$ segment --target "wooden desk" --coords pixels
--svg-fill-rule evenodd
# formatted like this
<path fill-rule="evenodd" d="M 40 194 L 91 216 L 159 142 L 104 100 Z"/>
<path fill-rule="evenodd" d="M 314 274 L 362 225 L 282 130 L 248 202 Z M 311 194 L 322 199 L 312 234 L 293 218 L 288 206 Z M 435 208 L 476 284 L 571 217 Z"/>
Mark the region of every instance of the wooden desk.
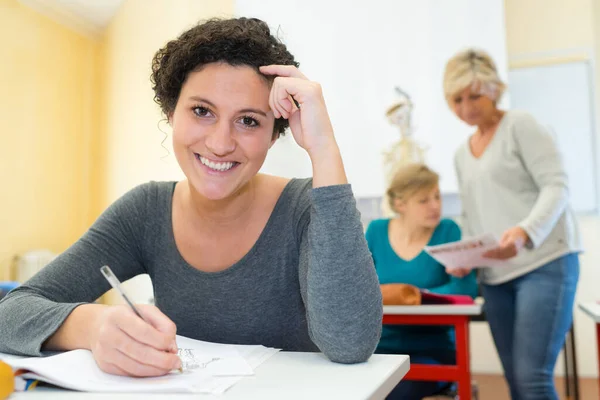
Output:
<path fill-rule="evenodd" d="M 593 320 L 596 324 L 597 347 L 597 351 L 599 372 L 600 374 L 600 304 L 592 302 L 586 303 L 580 303 L 579 308 Z M 598 380 L 600 385 L 600 375 Z"/>
<path fill-rule="evenodd" d="M 53 400 L 65 399 L 70 400 L 123 400 L 127 399 L 152 400 L 185 399 L 203 400 L 207 399 L 222 400 L 253 399 L 269 400 L 324 399 L 347 399 L 351 400 L 382 399 L 396 386 L 409 370 L 409 357 L 405 355 L 373 355 L 367 363 L 348 365 L 333 363 L 320 353 L 282 352 L 276 354 L 256 369 L 254 376 L 244 378 L 221 396 L 201 394 L 170 394 L 126 393 L 121 394 L 109 393 L 93 393 L 77 392 L 41 387 L 29 392 L 18 392 L 11 395 L 10 400 L 36 399 Z"/>
<path fill-rule="evenodd" d="M 456 365 L 435 365 L 411 364 L 410 370 L 404 379 L 411 380 L 440 381 L 450 381 L 458 383 L 458 393 L 461 400 L 471 400 L 472 394 L 470 364 L 469 335 L 469 318 L 481 314 L 482 308 L 478 303 L 473 305 L 432 305 L 410 306 L 384 306 L 383 324 L 418 325 L 449 325 L 454 327 L 456 338 Z"/>

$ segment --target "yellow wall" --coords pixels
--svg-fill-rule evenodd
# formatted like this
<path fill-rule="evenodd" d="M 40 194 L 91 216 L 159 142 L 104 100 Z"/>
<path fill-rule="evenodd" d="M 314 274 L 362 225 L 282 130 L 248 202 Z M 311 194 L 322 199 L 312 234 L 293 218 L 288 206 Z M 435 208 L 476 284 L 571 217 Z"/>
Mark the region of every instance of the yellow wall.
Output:
<path fill-rule="evenodd" d="M 3 122 L 0 179 L 4 188 L 0 203 L 0 279 L 10 279 L 14 256 L 30 249 L 47 248 L 59 254 L 77 239 L 112 201 L 137 184 L 150 180 L 179 179 L 181 175 L 174 159 L 161 143 L 166 136 L 157 128 L 161 115 L 154 102 L 149 79 L 151 58 L 162 45 L 199 20 L 216 16 L 229 16 L 233 14 L 233 0 L 179 0 L 176 7 L 171 0 L 126 0 L 101 39 L 96 42 L 66 28 L 13 0 L 0 0 L 0 46 L 9 61 L 0 63 L 0 86 L 3 90 L 0 117 Z M 168 126 L 162 122 L 160 128 L 168 133 Z M 164 144 L 170 149 L 170 137 Z"/>
<path fill-rule="evenodd" d="M 505 11 L 507 38 L 507 48 L 511 67 L 527 65 L 537 65 L 556 62 L 586 59 L 590 58 L 591 50 L 594 44 L 594 36 L 591 13 L 593 0 L 505 0 Z"/>
<path fill-rule="evenodd" d="M 11 261 L 16 254 L 35 248 L 47 248 L 55 252 L 63 251 L 83 232 L 93 217 L 90 211 L 90 163 L 93 157 L 90 147 L 96 131 L 98 117 L 96 113 L 98 81 L 97 68 L 98 44 L 61 26 L 12 0 L 0 0 L 0 46 L 4 55 L 0 68 L 0 86 L 2 90 L 0 108 L 2 127 L 0 150 L 0 181 L 3 187 L 0 203 L 0 279 L 8 278 Z"/>
<path fill-rule="evenodd" d="M 170 132 L 168 125 L 162 119 L 158 106 L 154 103 L 150 80 L 151 62 L 154 53 L 166 43 L 200 20 L 212 17 L 233 15 L 233 0 L 178 0 L 175 8 L 173 0 L 126 0 L 106 31 L 102 42 L 103 74 L 103 119 L 105 124 L 102 129 L 104 143 L 99 145 L 105 149 L 103 162 L 99 165 L 100 174 L 97 180 L 104 179 L 105 192 L 98 197 L 102 201 L 94 207 L 101 209 L 138 184 L 152 180 L 177 180 L 183 177 L 170 148 L 171 138 L 160 131 Z M 152 295 L 147 279 L 141 278 L 126 285 L 130 295 L 138 301 L 145 301 Z M 105 300 L 112 303 L 116 301 L 110 293 Z"/>
<path fill-rule="evenodd" d="M 136 184 L 152 180 L 178 179 L 182 177 L 174 158 L 161 144 L 165 136 L 159 129 L 169 133 L 169 128 L 165 122 L 158 123 L 162 117 L 154 101 L 149 78 L 152 56 L 164 44 L 201 19 L 218 16 L 233 15 L 233 0 L 178 0 L 176 8 L 171 0 L 126 0 L 104 34 L 103 47 L 105 89 L 104 104 L 106 125 L 103 129 L 106 149 L 104 164 L 106 191 L 103 198 L 105 207 Z M 170 137 L 165 142 L 165 147 L 170 148 Z"/>
<path fill-rule="evenodd" d="M 600 62 L 597 61 L 600 56 L 600 1 L 594 1 L 592 8 L 592 16 L 593 34 L 595 39 L 594 44 L 594 52 L 596 56 L 596 62 L 594 63 L 595 71 L 594 69 L 595 83 L 595 96 L 596 104 L 595 102 L 596 110 L 596 130 L 599 130 L 600 124 Z M 600 154 L 600 140 L 597 141 L 597 154 Z"/>

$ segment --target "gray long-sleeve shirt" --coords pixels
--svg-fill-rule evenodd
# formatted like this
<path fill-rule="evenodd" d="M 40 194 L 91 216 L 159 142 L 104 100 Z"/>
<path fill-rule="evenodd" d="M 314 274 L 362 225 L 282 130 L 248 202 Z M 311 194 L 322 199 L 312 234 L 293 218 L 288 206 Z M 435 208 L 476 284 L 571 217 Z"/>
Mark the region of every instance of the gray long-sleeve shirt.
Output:
<path fill-rule="evenodd" d="M 455 164 L 460 190 L 463 213 L 463 226 L 466 235 L 491 233 L 499 238 L 506 229 L 516 226 L 522 227 L 530 237 L 533 247 L 521 250 L 517 256 L 506 261 L 507 266 L 482 269 L 480 276 L 481 281 L 488 284 L 499 284 L 515 278 L 533 270 L 567 253 L 581 251 L 581 246 L 575 218 L 568 204 L 568 182 L 559 151 L 549 133 L 528 113 L 513 110 L 506 112 L 485 152 L 478 158 L 473 156 L 468 141 L 458 149 L 455 155 Z"/>
<path fill-rule="evenodd" d="M 364 361 L 372 354 L 381 335 L 382 301 L 377 278 L 350 185 L 340 185 L 312 189 L 310 179 L 294 180 L 287 184 L 257 242 L 241 260 L 222 272 L 209 273 L 196 270 L 184 260 L 177 249 L 172 228 L 172 201 L 175 182 L 152 182 L 135 188 L 110 206 L 83 237 L 25 284 L 13 291 L 0 302 L 0 352 L 30 355 L 38 355 L 45 340 L 53 334 L 77 305 L 94 301 L 110 288 L 98 269 L 103 265 L 109 265 L 121 281 L 147 272 L 152 280 L 156 306 L 175 322 L 180 335 L 207 341 L 242 344 L 259 344 L 291 351 L 321 351 L 333 361 L 348 363 Z"/>

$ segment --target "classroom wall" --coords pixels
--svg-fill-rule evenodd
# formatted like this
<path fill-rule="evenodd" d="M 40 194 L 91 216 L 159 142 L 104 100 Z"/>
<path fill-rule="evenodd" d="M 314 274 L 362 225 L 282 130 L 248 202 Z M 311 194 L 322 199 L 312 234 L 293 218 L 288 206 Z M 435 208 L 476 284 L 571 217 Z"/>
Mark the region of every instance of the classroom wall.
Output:
<path fill-rule="evenodd" d="M 453 166 L 453 153 L 447 150 L 459 147 L 470 133 L 470 129 L 449 111 L 442 89 L 443 72 L 448 58 L 467 47 L 485 48 L 494 58 L 502 77 L 507 77 L 505 30 L 502 0 L 457 0 L 449 1 L 427 0 L 377 0 L 342 10 L 333 2 L 325 3 L 319 0 L 264 0 L 259 3 L 252 0 L 236 0 L 236 12 L 240 15 L 254 15 L 268 22 L 295 55 L 304 74 L 321 84 L 348 176 L 355 194 L 360 197 L 380 196 L 385 190 L 382 153 L 399 140 L 399 130 L 386 119 L 385 111 L 399 99 L 394 87 L 399 86 L 409 94 L 414 105 L 412 113 L 413 137 L 425 149 L 425 160 L 434 170 L 445 171 L 439 184 L 443 194 L 457 193 L 458 188 Z M 275 144 L 262 167 L 263 172 L 287 176 L 309 176 L 312 172 L 309 157 L 296 145 L 290 136 Z M 342 17 L 332 17 L 341 13 Z M 508 95 L 502 101 L 508 101 Z"/>
<path fill-rule="evenodd" d="M 0 47 L 6 56 L 0 64 L 0 86 L 2 90 L 0 113 L 3 128 L 1 136 L 0 157 L 2 164 L 0 171 L 3 193 L 0 199 L 0 280 L 10 278 L 10 270 L 14 256 L 31 249 L 45 248 L 55 252 L 63 251 L 85 230 L 92 217 L 89 198 L 92 183 L 90 176 L 94 154 L 92 150 L 93 138 L 97 134 L 98 77 L 98 44 L 58 24 L 13 0 L 0 0 Z"/>
<path fill-rule="evenodd" d="M 593 94 L 595 101 L 595 110 L 596 139 L 595 148 L 597 157 L 596 162 L 596 166 L 600 165 L 600 138 L 598 138 L 600 131 L 597 126 L 600 126 L 600 62 L 598 62 L 598 57 L 600 57 L 600 2 L 593 0 L 590 15 L 592 20 L 593 34 L 594 40 L 592 50 L 593 58 L 592 63 L 594 83 Z M 597 196 L 600 199 L 600 170 L 598 173 Z"/>
<path fill-rule="evenodd" d="M 599 6 L 593 7 L 592 0 L 505 0 L 505 12 L 509 66 L 513 68 L 577 60 L 589 60 L 595 66 L 595 54 L 600 54 L 600 13 Z M 598 286 L 600 279 L 600 250 L 598 244 L 600 228 L 600 217 L 596 213 L 588 215 L 579 215 L 578 220 L 585 251 L 581 256 L 580 280 L 575 302 L 594 301 L 600 299 L 600 290 Z M 574 312 L 577 349 L 578 371 L 581 376 L 598 376 L 594 323 L 576 308 Z M 473 363 L 473 370 L 477 372 L 501 373 L 501 367 L 487 325 L 483 324 L 473 324 L 471 328 Z M 563 373 L 563 361 L 560 357 L 556 371 L 559 375 Z M 595 82 L 599 82 L 600 70 L 596 65 Z M 596 141 L 600 144 L 600 133 L 596 127 L 595 132 Z M 596 85 L 596 97 L 600 90 L 600 86 Z M 594 18 L 591 11 L 595 11 Z"/>
<path fill-rule="evenodd" d="M 507 47 L 510 66 L 532 63 L 536 65 L 543 63 L 586 57 L 590 57 L 594 41 L 594 37 L 591 14 L 593 0 L 505 0 L 505 12 L 507 39 Z"/>
<path fill-rule="evenodd" d="M 178 179 L 182 176 L 173 156 L 161 145 L 166 136 L 162 131 L 169 133 L 169 128 L 154 101 L 149 78 L 152 57 L 160 47 L 199 20 L 214 16 L 225 15 L 232 10 L 231 2 L 217 0 L 211 1 L 181 0 L 175 8 L 170 0 L 160 0 L 149 2 L 142 0 L 126 0 L 104 34 L 103 47 L 105 87 L 104 105 L 106 125 L 103 131 L 106 141 L 105 171 L 107 184 L 104 198 L 106 205 L 137 184 L 151 180 Z M 170 149 L 170 136 L 163 144 Z"/>
<path fill-rule="evenodd" d="M 104 88 L 103 107 L 104 125 L 102 129 L 104 156 L 98 168 L 101 173 L 98 177 L 104 190 L 98 195 L 100 208 L 104 208 L 134 186 L 152 180 L 177 180 L 183 177 L 171 150 L 171 137 L 166 135 L 170 130 L 153 99 L 150 80 L 151 62 L 154 53 L 168 41 L 201 19 L 232 14 L 233 4 L 231 0 L 179 0 L 176 8 L 171 0 L 126 0 L 123 4 L 105 32 L 102 45 Z M 127 284 L 133 296 L 142 301 L 153 295 L 148 288 L 147 276 L 135 279 Z M 114 298 L 109 295 L 106 301 L 115 302 Z"/>

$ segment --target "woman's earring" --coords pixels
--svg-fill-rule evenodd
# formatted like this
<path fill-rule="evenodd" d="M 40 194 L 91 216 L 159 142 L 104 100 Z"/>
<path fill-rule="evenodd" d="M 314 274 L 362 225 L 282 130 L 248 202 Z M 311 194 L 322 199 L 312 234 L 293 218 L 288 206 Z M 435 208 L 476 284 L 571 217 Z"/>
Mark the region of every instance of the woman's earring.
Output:
<path fill-rule="evenodd" d="M 166 131 L 171 128 L 169 122 L 166 118 L 162 118 L 164 119 L 159 120 L 157 124 L 158 129 L 164 136 L 161 141 L 161 145 L 165 151 L 166 153 L 165 155 L 161 157 L 162 161 L 170 155 L 170 153 L 169 149 L 165 146 L 165 142 L 166 142 L 170 134 Z M 163 127 L 167 128 L 168 129 L 163 129 Z"/>

